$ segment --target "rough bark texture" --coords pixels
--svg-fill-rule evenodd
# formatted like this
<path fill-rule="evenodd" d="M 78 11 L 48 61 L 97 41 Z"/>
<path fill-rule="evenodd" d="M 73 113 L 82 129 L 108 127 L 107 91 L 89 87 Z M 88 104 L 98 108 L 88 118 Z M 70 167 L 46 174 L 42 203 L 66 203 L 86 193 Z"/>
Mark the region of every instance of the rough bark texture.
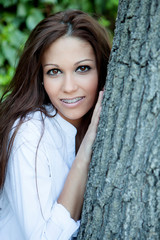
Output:
<path fill-rule="evenodd" d="M 108 73 L 101 117 L 100 121 L 92 159 L 90 166 L 89 177 L 85 197 L 82 216 L 81 227 L 77 240 L 108 240 L 112 239 L 133 240 L 160 240 L 160 0 L 120 0 L 119 5 L 115 34 Z"/>

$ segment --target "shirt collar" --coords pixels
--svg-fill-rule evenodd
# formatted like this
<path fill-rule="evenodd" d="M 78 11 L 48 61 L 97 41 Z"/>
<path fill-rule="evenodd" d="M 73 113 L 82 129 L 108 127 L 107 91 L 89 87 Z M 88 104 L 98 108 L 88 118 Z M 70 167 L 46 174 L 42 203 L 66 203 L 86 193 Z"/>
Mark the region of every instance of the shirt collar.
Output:
<path fill-rule="evenodd" d="M 75 137 L 77 133 L 77 129 L 73 125 L 63 118 L 62 117 L 61 115 L 57 113 L 55 117 L 55 121 L 56 119 L 57 121 L 60 125 L 63 130 L 63 131 L 67 133 L 67 135 L 72 136 L 74 136 Z"/>
<path fill-rule="evenodd" d="M 61 128 L 68 136 L 72 137 L 75 137 L 77 133 L 77 131 L 76 127 L 69 122 L 60 115 L 60 114 L 56 113 L 56 112 L 56 111 L 52 105 L 48 105 L 50 106 L 46 106 L 47 110 L 49 110 L 49 113 L 53 115 L 56 114 L 53 119 L 54 120 L 58 123 L 58 126 L 59 124 Z"/>

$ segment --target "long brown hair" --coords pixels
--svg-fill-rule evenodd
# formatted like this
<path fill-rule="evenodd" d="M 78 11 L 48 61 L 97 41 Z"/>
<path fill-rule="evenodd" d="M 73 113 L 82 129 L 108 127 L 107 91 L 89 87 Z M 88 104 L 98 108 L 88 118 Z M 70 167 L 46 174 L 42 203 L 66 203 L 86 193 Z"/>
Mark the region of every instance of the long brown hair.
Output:
<path fill-rule="evenodd" d="M 45 51 L 50 45 L 52 43 L 59 38 L 65 35 L 77 37 L 87 41 L 91 44 L 95 53 L 99 78 L 98 92 L 104 87 L 107 72 L 107 68 L 110 52 L 110 45 L 108 36 L 106 30 L 93 18 L 86 13 L 78 10 L 69 10 L 57 13 L 48 17 L 40 22 L 31 33 L 29 38 L 26 43 L 14 76 L 7 90 L 1 99 L 0 104 L 0 179 L 0 190 L 4 184 L 7 165 L 9 157 L 15 136 L 26 115 L 30 112 L 34 112 L 38 109 L 47 116 L 51 117 L 44 106 L 51 103 L 42 85 L 43 77 L 41 62 L 42 57 Z M 89 124 L 93 110 L 93 109 L 84 117 L 84 121 L 81 127 L 81 134 L 79 142 L 80 142 Z M 12 127 L 16 119 L 19 119 L 19 123 L 15 129 L 14 133 L 10 139 L 9 135 Z"/>

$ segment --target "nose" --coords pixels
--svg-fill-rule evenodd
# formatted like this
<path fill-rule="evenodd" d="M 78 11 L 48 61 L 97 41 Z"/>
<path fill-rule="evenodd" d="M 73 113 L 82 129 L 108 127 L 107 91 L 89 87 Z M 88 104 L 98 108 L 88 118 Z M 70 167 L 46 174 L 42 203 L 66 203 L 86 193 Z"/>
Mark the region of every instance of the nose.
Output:
<path fill-rule="evenodd" d="M 70 93 L 76 91 L 78 87 L 75 77 L 74 78 L 73 74 L 69 74 L 71 73 L 67 74 L 64 76 L 63 87 L 63 91 L 67 93 Z"/>

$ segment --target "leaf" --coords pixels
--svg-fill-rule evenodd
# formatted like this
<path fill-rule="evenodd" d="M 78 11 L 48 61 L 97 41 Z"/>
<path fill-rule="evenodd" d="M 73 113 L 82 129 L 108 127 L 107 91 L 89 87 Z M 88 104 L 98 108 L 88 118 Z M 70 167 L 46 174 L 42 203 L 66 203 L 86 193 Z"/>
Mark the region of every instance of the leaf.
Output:
<path fill-rule="evenodd" d="M 19 49 L 22 44 L 24 44 L 25 41 L 27 37 L 26 35 L 17 29 L 16 28 L 12 35 L 10 33 L 9 38 L 9 40 L 10 44 L 18 49 Z"/>
<path fill-rule="evenodd" d="M 4 20 L 2 21 L 8 24 L 9 23 L 13 23 L 14 19 L 15 19 L 15 15 L 9 12 L 3 12 L 2 19 Z"/>
<path fill-rule="evenodd" d="M 105 27 L 109 27 L 110 25 L 110 21 L 105 18 L 106 17 L 101 17 L 98 21 L 101 25 Z"/>
<path fill-rule="evenodd" d="M 0 67 L 3 66 L 4 62 L 5 62 L 5 58 L 3 54 L 2 56 L 2 52 L 0 48 Z"/>
<path fill-rule="evenodd" d="M 114 7 L 118 7 L 118 2 L 120 1 L 116 0 L 108 0 L 110 1 L 106 1 L 106 7 L 109 11 L 109 9 L 113 9 Z"/>
<path fill-rule="evenodd" d="M 22 17 L 26 17 L 27 15 L 27 8 L 25 4 L 21 2 L 21 3 L 18 4 L 17 9 L 17 16 Z"/>
<path fill-rule="evenodd" d="M 5 7 L 9 7 L 17 3 L 17 0 L 0 0 L 0 4 L 4 5 L 2 6 Z"/>
<path fill-rule="evenodd" d="M 2 44 L 2 52 L 5 58 L 6 58 L 10 65 L 14 67 L 16 64 L 17 54 L 17 50 L 6 42 L 7 41 L 3 41 Z"/>
<path fill-rule="evenodd" d="M 54 4 L 58 4 L 58 1 L 56 0 L 40 0 L 41 3 Z"/>
<path fill-rule="evenodd" d="M 0 72 L 0 84 L 1 86 L 5 86 L 8 85 L 12 78 L 14 74 L 15 70 L 13 67 L 9 66 L 7 66 L 7 70 L 2 69 Z"/>
<path fill-rule="evenodd" d="M 30 15 L 27 17 L 26 24 L 29 30 L 32 30 L 44 17 L 41 11 L 37 9 L 33 8 L 35 9 L 31 9 Z"/>

